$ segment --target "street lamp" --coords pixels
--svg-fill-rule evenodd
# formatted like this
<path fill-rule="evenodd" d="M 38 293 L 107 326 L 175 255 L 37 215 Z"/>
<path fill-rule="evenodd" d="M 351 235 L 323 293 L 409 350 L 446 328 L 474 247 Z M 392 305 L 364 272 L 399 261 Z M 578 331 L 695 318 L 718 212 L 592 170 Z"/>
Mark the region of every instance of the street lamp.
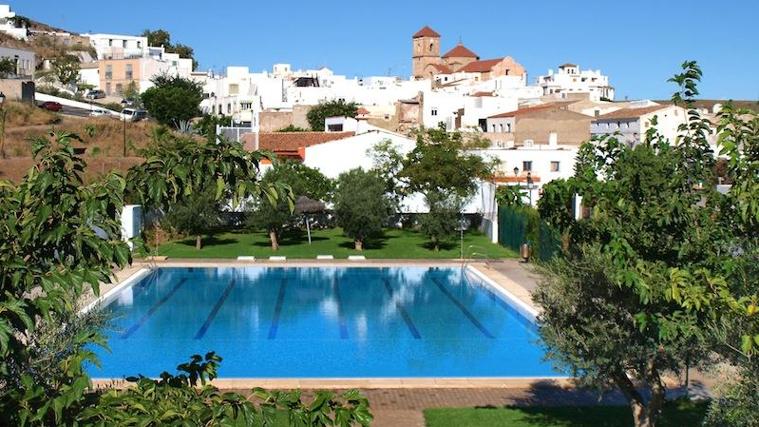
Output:
<path fill-rule="evenodd" d="M 3 159 L 6 158 L 6 155 L 4 147 L 5 141 L 5 122 L 6 110 L 3 108 L 6 97 L 3 92 L 0 91 L 0 155 Z"/>

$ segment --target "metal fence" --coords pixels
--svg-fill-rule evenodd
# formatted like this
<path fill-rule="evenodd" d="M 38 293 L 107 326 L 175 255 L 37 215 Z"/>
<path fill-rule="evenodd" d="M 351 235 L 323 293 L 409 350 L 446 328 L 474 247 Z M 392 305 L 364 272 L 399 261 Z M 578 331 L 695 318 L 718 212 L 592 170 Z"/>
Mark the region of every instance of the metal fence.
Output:
<path fill-rule="evenodd" d="M 548 224 L 541 220 L 538 214 L 534 209 L 525 207 L 513 208 L 515 207 L 499 206 L 498 217 L 498 240 L 501 245 L 518 252 L 522 244 L 527 243 L 531 246 L 533 257 L 545 262 L 561 252 L 561 240 L 559 234 Z"/>
<path fill-rule="evenodd" d="M 217 126 L 217 131 L 216 133 L 218 138 L 225 138 L 234 141 L 238 142 L 242 142 L 242 136 L 245 134 L 254 132 L 254 129 L 251 127 L 229 127 Z"/>

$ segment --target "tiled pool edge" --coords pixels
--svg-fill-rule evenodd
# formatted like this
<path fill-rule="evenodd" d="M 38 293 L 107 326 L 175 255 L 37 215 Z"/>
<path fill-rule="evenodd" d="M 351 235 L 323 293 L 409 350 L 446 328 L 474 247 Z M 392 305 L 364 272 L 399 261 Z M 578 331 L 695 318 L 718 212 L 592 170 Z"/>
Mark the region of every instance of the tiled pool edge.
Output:
<path fill-rule="evenodd" d="M 550 385 L 565 388 L 572 387 L 576 384 L 571 377 L 514 377 L 446 378 L 439 378 L 259 378 L 228 378 L 212 380 L 211 384 L 222 390 L 240 390 L 261 387 L 267 389 L 377 389 L 414 389 L 471 388 L 524 389 L 533 387 Z M 124 388 L 133 385 L 123 379 L 106 379 L 96 378 L 91 380 L 94 388 Z"/>
<path fill-rule="evenodd" d="M 534 323 L 539 313 L 539 312 L 529 296 L 529 292 L 516 282 L 498 272 L 500 281 L 506 281 L 509 283 L 501 283 L 484 272 L 480 270 L 474 265 L 468 265 L 467 270 L 471 272 L 478 278 L 484 281 L 490 287 L 498 292 L 509 301 L 514 304 L 519 313 Z"/>
<path fill-rule="evenodd" d="M 130 275 L 129 276 L 112 287 L 103 294 L 86 304 L 79 312 L 79 314 L 84 314 L 91 310 L 98 305 L 104 306 L 110 303 L 123 289 L 132 285 L 146 276 L 152 271 L 148 268 L 141 268 Z"/>

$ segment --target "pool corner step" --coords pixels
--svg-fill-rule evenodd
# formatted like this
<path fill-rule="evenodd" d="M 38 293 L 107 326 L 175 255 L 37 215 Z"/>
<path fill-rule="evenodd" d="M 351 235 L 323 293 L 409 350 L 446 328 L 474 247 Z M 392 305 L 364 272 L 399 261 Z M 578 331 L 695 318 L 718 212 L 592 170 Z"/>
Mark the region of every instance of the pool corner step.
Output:
<path fill-rule="evenodd" d="M 254 262 L 256 261 L 256 257 L 254 256 L 238 256 L 237 259 L 237 261 L 241 261 Z"/>
<path fill-rule="evenodd" d="M 288 257 L 284 256 L 270 256 L 269 259 L 269 261 L 282 262 L 286 261 Z"/>

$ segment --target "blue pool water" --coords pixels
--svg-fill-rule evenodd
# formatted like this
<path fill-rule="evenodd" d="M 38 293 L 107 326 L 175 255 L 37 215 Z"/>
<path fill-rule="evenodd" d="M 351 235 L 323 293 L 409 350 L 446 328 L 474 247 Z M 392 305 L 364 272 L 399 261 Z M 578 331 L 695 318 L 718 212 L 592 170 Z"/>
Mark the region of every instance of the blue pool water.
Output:
<path fill-rule="evenodd" d="M 94 378 L 114 378 L 138 374 L 156 376 L 165 369 L 171 372 L 191 355 L 214 351 L 224 358 L 218 375 L 223 378 L 262 377 L 270 378 L 431 377 L 513 377 L 558 375 L 544 359 L 536 327 L 509 302 L 475 276 L 458 268 L 317 268 L 222 267 L 216 268 L 159 268 L 132 286 L 122 290 L 106 308 L 114 314 L 114 328 L 108 332 L 110 351 L 97 350 L 102 366 L 88 368 Z"/>

